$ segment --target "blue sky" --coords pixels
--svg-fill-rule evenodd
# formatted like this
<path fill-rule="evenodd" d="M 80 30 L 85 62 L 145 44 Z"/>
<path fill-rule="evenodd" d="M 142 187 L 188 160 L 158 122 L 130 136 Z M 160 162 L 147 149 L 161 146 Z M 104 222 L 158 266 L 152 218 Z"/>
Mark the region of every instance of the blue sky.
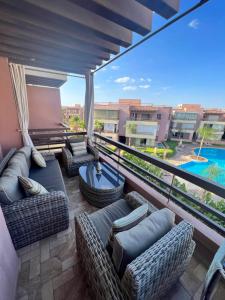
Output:
<path fill-rule="evenodd" d="M 211 0 L 202 7 L 184 18 L 157 35 L 136 48 L 103 69 L 95 73 L 95 102 L 114 102 L 121 98 L 136 98 L 141 99 L 143 103 L 148 103 L 168 105 L 174 106 L 181 103 L 199 103 L 206 107 L 221 107 L 225 108 L 225 19 L 224 15 L 225 7 L 225 1 L 217 0 Z M 75 103 L 83 104 L 84 100 L 85 84 L 83 79 L 68 77 L 68 82 L 61 87 L 61 97 L 63 105 L 71 105 Z M 163 25 L 166 21 L 154 13 L 153 20 L 153 31 Z M 181 0 L 181 11 L 185 10 L 199 1 L 193 0 Z M 133 39 L 133 43 L 141 39 L 140 35 L 134 34 Z"/>

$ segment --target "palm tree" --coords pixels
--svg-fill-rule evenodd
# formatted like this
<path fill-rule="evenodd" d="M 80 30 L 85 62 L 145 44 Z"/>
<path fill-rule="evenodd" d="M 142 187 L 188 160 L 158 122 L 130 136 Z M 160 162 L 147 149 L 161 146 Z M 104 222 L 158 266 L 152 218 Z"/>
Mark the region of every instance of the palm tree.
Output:
<path fill-rule="evenodd" d="M 218 165 L 214 164 L 211 165 L 204 170 L 204 174 L 207 178 L 211 180 L 215 180 L 218 176 L 220 176 L 223 171 Z M 205 202 L 209 201 L 211 198 L 212 194 L 206 190 L 203 190 L 203 195 L 202 197 Z"/>
<path fill-rule="evenodd" d="M 215 132 L 215 130 L 213 128 L 206 126 L 202 127 L 200 127 L 197 132 L 198 134 L 201 138 L 201 140 L 198 153 L 197 158 L 198 159 L 200 155 L 201 151 L 202 148 L 205 140 L 212 140 L 214 136 Z"/>
<path fill-rule="evenodd" d="M 137 125 L 133 123 L 127 123 L 125 126 L 127 131 L 129 132 L 127 133 L 135 134 L 136 133 L 136 129 Z M 129 136 L 128 138 L 128 143 L 129 147 L 131 143 L 131 139 Z"/>
<path fill-rule="evenodd" d="M 204 173 L 207 178 L 211 180 L 215 180 L 223 171 L 218 165 L 214 164 L 211 165 L 204 170 Z"/>
<path fill-rule="evenodd" d="M 101 121 L 96 119 L 94 122 L 94 126 L 95 130 L 99 132 L 101 135 L 102 130 L 103 132 L 104 127 L 104 123 Z"/>

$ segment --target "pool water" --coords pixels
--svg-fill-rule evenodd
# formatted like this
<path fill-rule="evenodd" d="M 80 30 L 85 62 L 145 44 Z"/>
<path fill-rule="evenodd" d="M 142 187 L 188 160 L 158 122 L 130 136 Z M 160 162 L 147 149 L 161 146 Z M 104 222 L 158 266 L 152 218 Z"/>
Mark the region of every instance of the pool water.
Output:
<path fill-rule="evenodd" d="M 224 186 L 225 186 L 225 149 L 213 148 L 202 148 L 200 155 L 200 156 L 204 157 L 208 159 L 208 162 L 197 162 L 193 161 L 180 165 L 179 167 L 183 169 L 201 176 L 206 177 L 207 177 L 206 170 L 209 166 L 214 165 L 215 165 L 221 169 L 221 171 L 219 175 L 212 180 Z M 194 151 L 197 156 L 199 149 L 199 148 L 196 148 Z"/>

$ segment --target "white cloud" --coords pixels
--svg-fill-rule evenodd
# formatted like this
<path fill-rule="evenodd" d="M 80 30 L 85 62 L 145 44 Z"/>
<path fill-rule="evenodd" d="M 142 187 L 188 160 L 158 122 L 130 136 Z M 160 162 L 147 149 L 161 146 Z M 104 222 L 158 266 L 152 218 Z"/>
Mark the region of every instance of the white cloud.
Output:
<path fill-rule="evenodd" d="M 146 80 L 142 77 L 141 79 L 140 77 L 140 81 L 143 82 Z"/>
<path fill-rule="evenodd" d="M 147 78 L 147 81 L 150 82 L 153 80 L 151 78 Z"/>
<path fill-rule="evenodd" d="M 107 68 L 105 67 L 100 70 L 101 71 L 107 71 Z"/>
<path fill-rule="evenodd" d="M 139 89 L 140 88 L 146 89 L 150 87 L 150 85 L 148 84 L 144 85 L 139 85 Z"/>
<path fill-rule="evenodd" d="M 132 78 L 129 80 L 133 83 L 137 81 L 136 80 Z"/>
<path fill-rule="evenodd" d="M 199 25 L 199 20 L 197 19 L 193 19 L 188 25 L 189 27 L 194 29 L 198 29 Z"/>
<path fill-rule="evenodd" d="M 114 65 L 110 67 L 112 68 L 110 69 L 114 70 L 118 70 L 120 67 L 116 65 Z"/>
<path fill-rule="evenodd" d="M 94 88 L 96 89 L 100 89 L 100 85 L 95 85 Z"/>
<path fill-rule="evenodd" d="M 131 90 L 135 90 L 138 88 L 135 86 L 124 86 L 123 89 L 125 91 Z"/>
<path fill-rule="evenodd" d="M 172 87 L 170 86 L 163 86 L 161 89 L 165 91 L 166 91 Z"/>
<path fill-rule="evenodd" d="M 126 76 L 125 77 L 121 77 L 116 79 L 114 82 L 119 83 L 127 83 L 130 79 L 130 77 Z"/>

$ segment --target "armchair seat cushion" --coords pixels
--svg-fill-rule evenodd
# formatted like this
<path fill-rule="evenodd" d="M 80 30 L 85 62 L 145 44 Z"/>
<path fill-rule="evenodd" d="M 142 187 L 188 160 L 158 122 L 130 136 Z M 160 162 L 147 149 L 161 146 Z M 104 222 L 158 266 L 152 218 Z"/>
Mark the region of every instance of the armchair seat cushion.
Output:
<path fill-rule="evenodd" d="M 34 165 L 30 170 L 29 178 L 30 178 L 38 182 L 46 188 L 48 192 L 57 191 L 63 191 L 66 195 L 66 191 L 60 168 L 60 167 L 57 160 L 55 158 L 54 160 L 50 160 L 46 162 L 47 167 L 45 168 L 41 168 L 37 166 Z"/>
<path fill-rule="evenodd" d="M 133 209 L 130 207 L 124 199 L 121 199 L 108 206 L 89 215 L 90 220 L 92 221 L 99 236 L 104 246 L 105 247 L 106 247 L 112 227 L 112 225 L 114 221 L 123 217 L 126 216 L 131 213 Z"/>
<path fill-rule="evenodd" d="M 73 161 L 76 165 L 77 164 L 93 161 L 94 159 L 94 155 L 90 153 L 85 153 L 87 154 L 77 156 L 73 156 Z"/>
<path fill-rule="evenodd" d="M 164 209 L 153 212 L 150 216 L 146 218 L 137 225 L 126 231 L 120 232 L 115 235 L 113 246 L 113 253 L 112 258 L 116 269 L 120 277 L 122 277 L 127 265 L 141 254 L 150 247 L 157 241 L 173 228 L 175 219 L 175 214 L 165 207 Z"/>

